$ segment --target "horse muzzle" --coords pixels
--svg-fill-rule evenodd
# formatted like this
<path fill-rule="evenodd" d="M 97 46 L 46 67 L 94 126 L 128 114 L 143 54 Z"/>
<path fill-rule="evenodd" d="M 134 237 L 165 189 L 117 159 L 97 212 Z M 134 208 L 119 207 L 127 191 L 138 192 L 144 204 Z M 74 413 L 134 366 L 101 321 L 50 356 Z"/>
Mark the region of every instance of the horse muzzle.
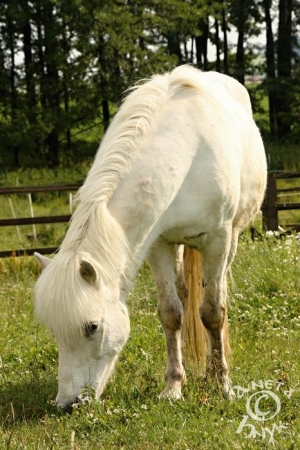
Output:
<path fill-rule="evenodd" d="M 70 414 L 76 409 L 82 405 L 84 404 L 91 403 L 92 400 L 91 397 L 87 396 L 81 397 L 83 396 L 77 396 L 73 401 L 69 402 L 60 402 L 57 398 L 56 400 L 56 404 L 58 408 L 63 410 L 66 413 Z"/>

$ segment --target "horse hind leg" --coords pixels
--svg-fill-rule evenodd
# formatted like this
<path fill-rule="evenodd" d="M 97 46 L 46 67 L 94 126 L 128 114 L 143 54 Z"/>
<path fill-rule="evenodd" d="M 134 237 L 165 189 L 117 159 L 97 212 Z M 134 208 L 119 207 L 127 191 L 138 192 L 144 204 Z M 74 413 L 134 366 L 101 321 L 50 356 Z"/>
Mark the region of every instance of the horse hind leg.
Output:
<path fill-rule="evenodd" d="M 148 259 L 156 281 L 156 285 L 159 316 L 165 333 L 167 352 L 167 365 L 165 375 L 166 386 L 159 398 L 164 398 L 179 399 L 181 396 L 181 389 L 182 385 L 185 381 L 185 373 L 182 360 L 181 337 L 181 331 L 183 319 L 183 306 L 176 289 L 175 254 L 173 247 L 166 244 L 162 241 L 158 240 L 151 249 Z"/>
<path fill-rule="evenodd" d="M 230 257 L 231 243 L 231 229 L 229 227 L 220 231 L 215 235 L 202 253 L 203 257 L 202 262 L 204 281 L 204 294 L 202 303 L 200 307 L 200 315 L 206 330 L 207 342 L 207 354 L 206 371 L 207 377 L 213 377 L 221 387 L 224 395 L 230 398 L 234 398 L 234 393 L 231 387 L 231 382 L 229 377 L 228 358 L 228 351 L 229 347 L 227 327 L 227 283 L 226 276 Z"/>

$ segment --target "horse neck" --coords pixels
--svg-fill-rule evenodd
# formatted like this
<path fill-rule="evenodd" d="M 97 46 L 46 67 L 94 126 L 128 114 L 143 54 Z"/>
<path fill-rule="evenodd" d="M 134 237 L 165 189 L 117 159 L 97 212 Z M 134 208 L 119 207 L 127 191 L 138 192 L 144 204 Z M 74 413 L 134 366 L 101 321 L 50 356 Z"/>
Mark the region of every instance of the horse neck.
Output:
<path fill-rule="evenodd" d="M 160 234 L 160 223 L 153 213 L 154 212 L 141 202 L 134 202 L 133 209 L 128 206 L 133 202 L 132 196 L 128 195 L 121 187 L 108 205 L 111 212 L 123 229 L 130 251 L 127 255 L 124 267 L 124 282 L 126 292 L 131 288 L 136 274 L 140 267 L 143 261 L 146 257 L 150 247 Z M 133 211 L 135 209 L 139 210 L 138 216 L 134 218 Z"/>

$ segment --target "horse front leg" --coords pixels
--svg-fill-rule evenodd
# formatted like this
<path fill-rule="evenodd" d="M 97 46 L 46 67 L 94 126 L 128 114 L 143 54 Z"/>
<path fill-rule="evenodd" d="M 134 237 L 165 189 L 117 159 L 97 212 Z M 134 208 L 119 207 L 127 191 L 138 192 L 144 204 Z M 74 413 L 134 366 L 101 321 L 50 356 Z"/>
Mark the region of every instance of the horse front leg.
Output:
<path fill-rule="evenodd" d="M 183 305 L 177 294 L 176 287 L 175 260 L 175 253 L 172 247 L 159 240 L 154 244 L 149 255 L 148 259 L 154 275 L 155 276 L 157 293 L 158 309 L 159 316 L 165 333 L 167 353 L 167 365 L 165 375 L 166 386 L 159 398 L 164 398 L 179 399 L 181 396 L 181 387 L 185 380 L 185 373 L 182 360 L 181 335 L 181 331 L 183 319 Z"/>

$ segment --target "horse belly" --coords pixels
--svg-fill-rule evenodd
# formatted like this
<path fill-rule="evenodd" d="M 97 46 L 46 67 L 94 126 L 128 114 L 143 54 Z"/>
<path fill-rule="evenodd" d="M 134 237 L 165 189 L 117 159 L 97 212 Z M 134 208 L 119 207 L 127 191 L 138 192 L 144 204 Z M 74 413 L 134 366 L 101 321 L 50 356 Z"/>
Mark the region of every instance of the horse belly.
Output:
<path fill-rule="evenodd" d="M 191 239 L 199 237 L 204 239 L 207 235 L 215 232 L 229 222 L 233 220 L 238 207 L 240 195 L 240 185 L 239 172 L 238 168 L 230 172 L 231 176 L 225 174 L 213 164 L 200 164 L 196 157 L 193 165 L 178 193 L 173 201 L 161 219 L 161 224 L 162 234 L 165 239 L 171 242 L 189 244 Z"/>

